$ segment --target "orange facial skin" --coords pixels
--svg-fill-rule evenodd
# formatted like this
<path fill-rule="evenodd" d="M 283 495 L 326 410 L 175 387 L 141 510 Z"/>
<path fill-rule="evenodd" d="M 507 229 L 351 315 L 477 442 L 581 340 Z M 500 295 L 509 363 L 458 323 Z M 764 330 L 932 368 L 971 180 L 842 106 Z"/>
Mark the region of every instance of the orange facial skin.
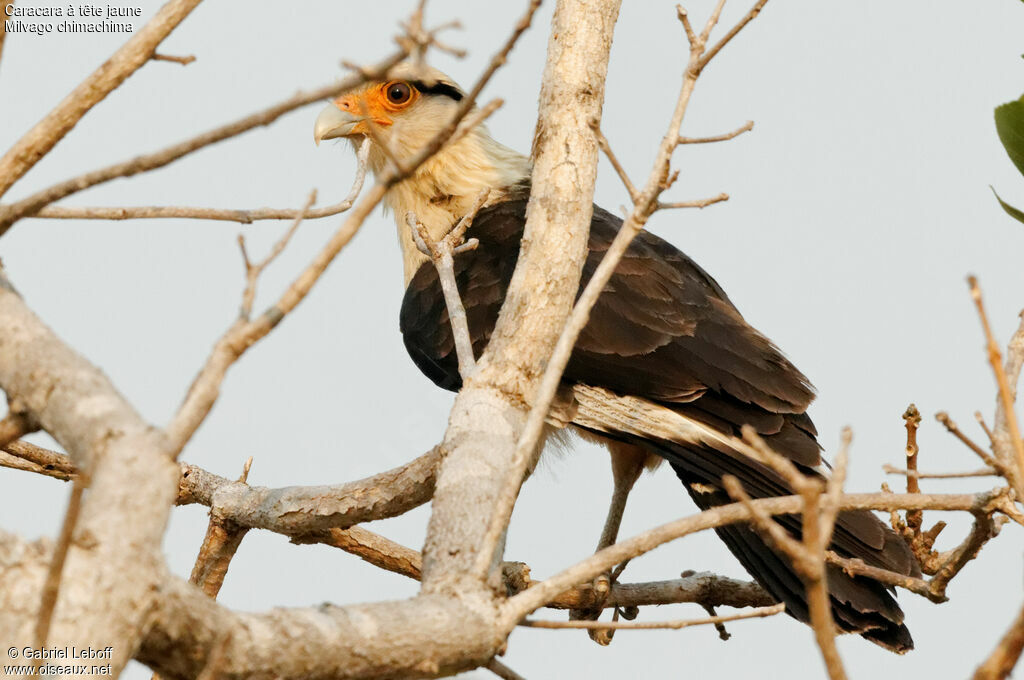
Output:
<path fill-rule="evenodd" d="M 393 124 L 392 116 L 406 109 L 415 103 L 421 95 L 417 89 L 404 81 L 391 81 L 373 85 L 361 92 L 347 93 L 335 99 L 334 104 L 340 109 L 354 116 L 362 116 L 365 120 L 359 122 L 353 129 L 353 134 L 368 134 L 366 120 L 371 120 L 376 126 L 387 127 Z"/>

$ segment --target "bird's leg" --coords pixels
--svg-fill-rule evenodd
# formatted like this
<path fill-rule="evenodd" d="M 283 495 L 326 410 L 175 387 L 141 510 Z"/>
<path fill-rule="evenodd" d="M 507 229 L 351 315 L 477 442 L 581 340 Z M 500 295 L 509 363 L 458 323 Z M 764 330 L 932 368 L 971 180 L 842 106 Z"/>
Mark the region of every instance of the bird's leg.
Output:
<path fill-rule="evenodd" d="M 600 551 L 616 542 L 628 497 L 634 485 L 644 468 L 649 456 L 647 452 L 639 447 L 616 442 L 609 445 L 613 478 L 613 492 L 604 527 L 596 551 Z"/>
<path fill-rule="evenodd" d="M 613 492 L 606 520 L 596 550 L 600 551 L 616 542 L 628 497 L 634 485 L 649 459 L 648 452 L 637 446 L 610 441 L 606 444 L 611 455 L 613 479 Z M 581 610 L 573 610 L 570 615 L 571 620 L 597 620 L 603 609 L 603 602 L 610 592 L 613 582 L 612 573 L 608 572 L 598 576 L 593 583 L 593 590 L 600 606 Z M 610 643 L 614 630 L 590 630 L 590 637 L 599 644 L 606 645 Z"/>

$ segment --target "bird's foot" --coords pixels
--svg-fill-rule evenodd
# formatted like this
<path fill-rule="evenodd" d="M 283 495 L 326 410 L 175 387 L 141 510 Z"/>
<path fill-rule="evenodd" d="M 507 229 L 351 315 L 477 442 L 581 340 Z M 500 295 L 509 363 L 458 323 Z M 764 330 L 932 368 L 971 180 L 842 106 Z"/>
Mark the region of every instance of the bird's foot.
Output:
<path fill-rule="evenodd" d="M 591 584 L 593 599 L 593 605 L 584 609 L 570 611 L 570 620 L 586 620 L 597 621 L 603 611 L 613 586 L 627 564 L 623 563 L 612 572 L 608 572 L 598 575 Z M 615 631 L 611 629 L 590 629 L 587 634 L 595 642 L 603 646 L 609 645 L 613 639 Z M 615 605 L 611 621 L 617 621 L 620 617 L 631 620 L 637 616 L 637 611 L 636 607 L 622 608 Z"/>

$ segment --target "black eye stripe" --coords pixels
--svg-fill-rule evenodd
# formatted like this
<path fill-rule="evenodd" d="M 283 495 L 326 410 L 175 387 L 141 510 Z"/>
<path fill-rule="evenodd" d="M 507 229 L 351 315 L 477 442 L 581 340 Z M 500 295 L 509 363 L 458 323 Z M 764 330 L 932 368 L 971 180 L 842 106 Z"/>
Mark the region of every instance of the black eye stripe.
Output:
<path fill-rule="evenodd" d="M 463 94 L 455 87 L 447 83 L 439 82 L 428 84 L 426 82 L 417 80 L 410 83 L 422 94 L 427 95 L 437 95 L 446 96 L 457 102 L 463 98 Z"/>

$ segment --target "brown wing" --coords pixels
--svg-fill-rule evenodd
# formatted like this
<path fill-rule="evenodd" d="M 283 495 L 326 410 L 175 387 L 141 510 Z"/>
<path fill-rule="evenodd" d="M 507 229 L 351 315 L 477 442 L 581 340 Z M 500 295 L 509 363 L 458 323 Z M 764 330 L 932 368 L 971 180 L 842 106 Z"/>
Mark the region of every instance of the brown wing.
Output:
<path fill-rule="evenodd" d="M 565 382 L 588 384 L 666 404 L 730 433 L 747 423 L 804 466 L 816 467 L 820 462 L 813 424 L 803 413 L 814 396 L 808 381 L 767 338 L 746 323 L 718 284 L 704 270 L 668 242 L 643 231 L 634 240 L 593 309 L 564 374 Z M 471 234 L 481 242 L 478 249 L 455 258 L 456 279 L 466 312 L 476 355 L 480 355 L 490 337 L 515 266 L 524 222 L 526 200 L 506 202 L 483 210 L 474 221 Z M 452 334 L 443 297 L 432 265 L 420 268 L 407 288 L 399 322 L 407 349 L 418 367 L 439 386 L 454 391 L 461 386 Z M 621 225 L 620 219 L 595 206 L 581 290 L 593 273 Z"/>
<path fill-rule="evenodd" d="M 599 386 L 624 395 L 646 398 L 733 435 L 748 424 L 807 473 L 822 470 L 814 425 L 804 412 L 814 396 L 809 382 L 766 337 L 747 324 L 718 284 L 704 270 L 670 244 L 645 231 L 635 238 L 593 309 L 563 376 L 565 383 Z M 478 248 L 455 259 L 456 279 L 466 311 L 475 353 L 479 356 L 490 337 L 515 266 L 525 218 L 526 200 L 506 202 L 480 212 L 470 234 L 481 242 Z M 754 498 L 791 494 L 785 482 L 768 468 L 731 449 L 688 446 L 666 441 L 640 440 L 623 433 L 619 436 L 667 459 L 701 509 L 729 501 L 719 486 L 723 474 L 734 474 Z M 456 391 L 461 385 L 448 315 L 434 268 L 426 264 L 416 274 L 407 289 L 401 312 L 401 331 L 410 354 L 422 371 L 441 387 Z M 891 650 L 905 651 L 913 646 L 898 606 L 882 584 L 832 570 L 828 576 L 836 621 L 844 630 L 860 633 Z M 803 586 L 788 562 L 765 545 L 751 528 L 738 524 L 717 532 L 747 570 L 797 618 L 808 620 Z M 830 547 L 842 554 L 906 574 L 919 573 L 916 562 L 902 541 L 869 512 L 841 512 Z M 622 220 L 595 206 L 581 288 L 589 280 L 620 227 Z M 798 517 L 779 518 L 795 536 L 801 531 Z"/>

